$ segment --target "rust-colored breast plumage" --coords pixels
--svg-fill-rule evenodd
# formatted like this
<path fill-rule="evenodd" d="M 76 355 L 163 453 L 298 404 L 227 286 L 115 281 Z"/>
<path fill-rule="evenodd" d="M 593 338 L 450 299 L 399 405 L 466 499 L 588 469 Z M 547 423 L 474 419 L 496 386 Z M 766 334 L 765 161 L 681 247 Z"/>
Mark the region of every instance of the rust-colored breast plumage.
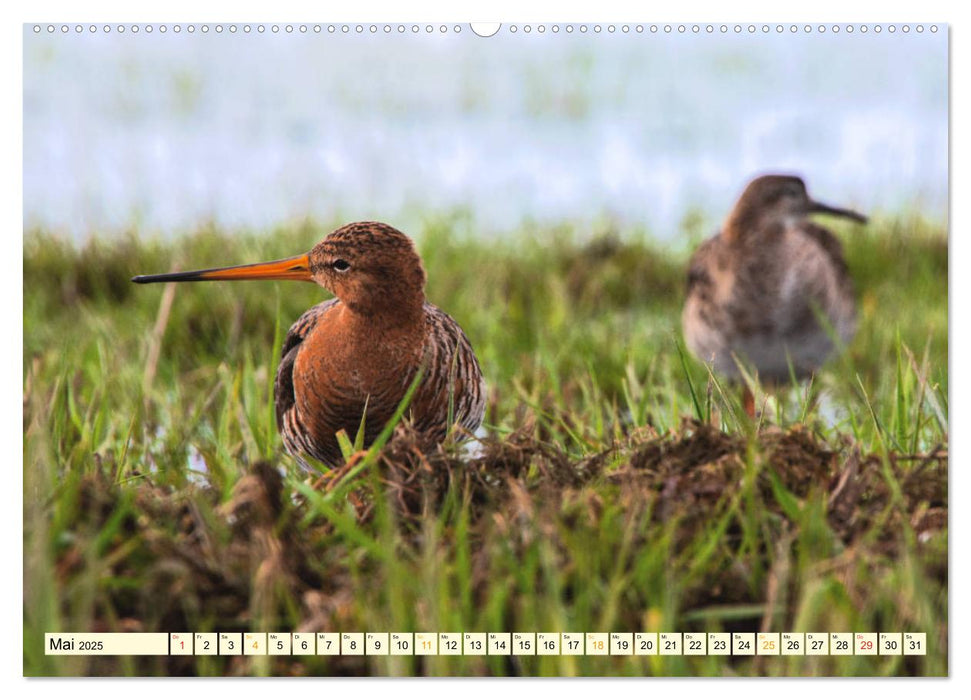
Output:
<path fill-rule="evenodd" d="M 331 466 L 343 461 L 335 433 L 344 429 L 352 441 L 363 421 L 365 444 L 370 444 L 390 420 L 420 369 L 423 373 L 406 414 L 420 434 L 427 437 L 430 445 L 441 441 L 454 424 L 471 433 L 480 426 L 485 411 L 485 389 L 481 371 L 469 341 L 456 321 L 435 306 L 425 302 L 422 322 L 414 331 L 397 335 L 354 337 L 354 332 L 340 325 L 341 301 L 334 299 L 311 308 L 293 324 L 285 341 L 275 385 L 277 421 L 286 449 L 300 461 L 305 454 Z"/>

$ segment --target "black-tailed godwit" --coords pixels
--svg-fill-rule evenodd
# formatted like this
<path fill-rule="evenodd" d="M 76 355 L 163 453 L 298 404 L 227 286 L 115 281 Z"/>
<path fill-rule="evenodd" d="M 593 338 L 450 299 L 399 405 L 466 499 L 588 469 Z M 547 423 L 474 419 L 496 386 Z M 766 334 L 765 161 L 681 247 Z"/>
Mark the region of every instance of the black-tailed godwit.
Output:
<path fill-rule="evenodd" d="M 300 461 L 305 454 L 333 467 L 343 460 L 336 434 L 343 429 L 353 441 L 364 418 L 364 444 L 370 445 L 393 415 L 418 373 L 422 372 L 407 412 L 419 434 L 440 443 L 454 424 L 472 433 L 480 426 L 485 410 L 485 389 L 479 364 L 464 332 L 450 316 L 424 299 L 425 271 L 411 239 L 393 227 L 379 222 L 358 222 L 338 228 L 306 254 L 278 261 L 214 269 L 134 277 L 136 283 L 226 280 L 299 280 L 317 283 L 337 297 L 312 307 L 292 325 L 285 340 L 275 382 L 276 419 L 286 449 Z"/>

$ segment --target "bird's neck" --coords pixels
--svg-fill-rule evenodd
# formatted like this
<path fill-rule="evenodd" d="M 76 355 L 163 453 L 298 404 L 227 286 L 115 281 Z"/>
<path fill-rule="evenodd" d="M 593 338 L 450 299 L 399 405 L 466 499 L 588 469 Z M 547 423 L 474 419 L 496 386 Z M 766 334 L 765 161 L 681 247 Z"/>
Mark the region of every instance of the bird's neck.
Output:
<path fill-rule="evenodd" d="M 781 216 L 776 212 L 756 207 L 742 207 L 736 206 L 724 223 L 722 230 L 722 237 L 729 243 L 738 244 L 757 243 L 761 245 L 780 238 L 778 234 L 792 223 L 787 217 Z"/>
<path fill-rule="evenodd" d="M 421 332 L 424 328 L 424 297 L 416 295 L 412 297 L 383 299 L 379 303 L 367 304 L 343 302 L 340 323 L 351 333 L 362 338 L 366 338 L 388 333 L 405 336 Z"/>

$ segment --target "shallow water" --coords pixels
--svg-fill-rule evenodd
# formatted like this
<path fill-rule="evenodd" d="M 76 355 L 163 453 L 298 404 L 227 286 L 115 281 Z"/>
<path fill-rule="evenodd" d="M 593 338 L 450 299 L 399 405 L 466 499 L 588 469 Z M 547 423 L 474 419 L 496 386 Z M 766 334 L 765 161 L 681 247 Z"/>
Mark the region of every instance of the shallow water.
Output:
<path fill-rule="evenodd" d="M 947 33 L 817 34 L 696 35 L 507 33 L 483 40 L 465 29 L 460 35 L 328 35 L 158 34 L 34 34 L 25 26 L 24 81 L 24 229 L 50 228 L 78 239 L 137 227 L 141 233 L 174 235 L 206 223 L 257 229 L 309 216 L 325 220 L 382 219 L 414 232 L 426 214 L 465 208 L 483 235 L 498 235 L 526 221 L 587 223 L 608 218 L 622 227 L 647 226 L 658 238 L 673 238 L 686 212 L 699 209 L 707 226 L 716 224 L 749 177 L 763 171 L 800 172 L 817 198 L 871 213 L 914 211 L 944 221 L 947 206 L 948 88 Z"/>

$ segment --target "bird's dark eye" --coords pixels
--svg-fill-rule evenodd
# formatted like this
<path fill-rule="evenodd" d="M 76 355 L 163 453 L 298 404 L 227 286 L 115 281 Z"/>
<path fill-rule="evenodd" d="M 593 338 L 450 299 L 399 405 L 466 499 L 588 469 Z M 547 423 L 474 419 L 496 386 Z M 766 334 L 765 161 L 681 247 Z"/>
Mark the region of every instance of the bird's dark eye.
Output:
<path fill-rule="evenodd" d="M 333 269 L 339 272 L 347 271 L 350 267 L 349 262 L 343 259 L 336 259 L 332 264 Z"/>

